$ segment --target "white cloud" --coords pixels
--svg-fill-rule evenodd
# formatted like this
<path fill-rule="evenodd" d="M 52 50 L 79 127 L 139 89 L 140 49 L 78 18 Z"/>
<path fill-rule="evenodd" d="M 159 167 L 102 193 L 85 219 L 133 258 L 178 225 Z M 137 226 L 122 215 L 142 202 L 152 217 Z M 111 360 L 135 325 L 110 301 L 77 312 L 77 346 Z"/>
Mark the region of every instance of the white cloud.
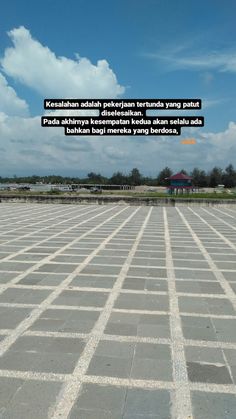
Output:
<path fill-rule="evenodd" d="M 88 164 L 89 158 L 87 155 L 90 151 L 90 145 L 86 139 L 65 137 L 63 129 L 57 128 L 43 128 L 40 126 L 41 122 L 39 116 L 32 118 L 10 117 L 0 112 L 0 121 L 1 143 L 2 150 L 0 150 L 1 166 L 1 175 L 12 175 L 15 173 L 24 173 L 28 174 L 37 173 L 62 173 L 73 170 L 77 171 L 84 169 L 84 165 Z"/>
<path fill-rule="evenodd" d="M 183 129 L 181 137 L 65 137 L 63 128 L 41 128 L 40 116 L 32 117 L 27 117 L 28 108 L 26 102 L 18 97 L 14 89 L 9 86 L 6 80 L 0 73 L 0 143 L 1 175 L 26 174 L 65 174 L 78 175 L 94 171 L 100 172 L 105 175 L 109 175 L 118 170 L 127 172 L 134 167 L 138 167 L 144 174 L 156 175 L 159 170 L 165 166 L 170 166 L 173 170 L 190 169 L 196 166 L 208 169 L 215 165 L 224 167 L 231 162 L 236 166 L 236 123 L 230 122 L 228 127 L 224 132 L 214 133 L 204 133 L 202 129 Z M 14 46 L 6 50 L 2 62 L 2 67 L 7 75 L 40 92 L 43 96 L 66 97 L 115 97 L 125 90 L 117 83 L 116 77 L 105 60 L 99 61 L 95 66 L 87 59 L 80 58 L 73 60 L 63 57 L 56 57 L 54 53 L 32 38 L 29 31 L 22 27 L 9 32 Z M 193 136 L 198 141 L 196 145 L 180 145 L 180 139 Z M 204 100 L 203 104 L 207 107 L 219 104 L 218 100 Z M 71 114 L 67 111 L 60 111 L 64 114 Z"/>
<path fill-rule="evenodd" d="M 228 72 L 236 72 L 236 53 L 224 54 L 217 52 L 217 53 L 213 53 L 202 55 L 203 56 L 183 57 L 175 60 L 176 65 L 180 68 L 189 68 L 187 67 L 196 68 L 216 69 L 218 70 Z"/>
<path fill-rule="evenodd" d="M 1 175 L 26 174 L 38 173 L 43 174 L 51 173 L 76 175 L 85 174 L 92 170 L 109 176 L 118 169 L 127 172 L 134 167 L 138 167 L 142 173 L 156 175 L 161 168 L 168 166 L 177 171 L 183 168 L 190 170 L 195 166 L 208 169 L 216 165 L 226 167 L 230 162 L 236 166 L 236 123 L 231 122 L 225 131 L 216 133 L 204 133 L 201 128 L 183 129 L 181 137 L 68 137 L 64 136 L 64 128 L 40 128 L 40 117 L 28 118 L 10 117 L 0 113 L 1 145 L 0 149 L 1 161 Z M 180 145 L 181 138 L 194 138 L 198 142 L 194 145 Z"/>
<path fill-rule="evenodd" d="M 145 54 L 146 57 L 158 60 L 159 62 L 163 61 L 167 66 L 167 68 L 176 70 L 177 69 L 184 69 L 207 70 L 217 70 L 221 72 L 236 72 L 236 52 L 229 52 L 223 53 L 220 51 L 215 51 L 206 53 L 198 54 L 194 54 L 190 51 L 186 52 L 185 55 L 181 55 L 182 51 L 179 52 L 174 49 L 166 51 L 161 51 L 157 53 L 153 53 Z M 209 71 L 208 73 L 208 77 L 207 81 L 209 82 Z"/>
<path fill-rule="evenodd" d="M 230 162 L 236 166 L 236 122 L 230 122 L 226 130 L 222 132 L 216 133 L 201 133 L 201 142 L 203 146 L 207 145 L 209 150 L 205 158 L 206 164 L 224 166 L 226 161 L 226 165 Z"/>
<path fill-rule="evenodd" d="M 103 152 L 107 157 L 111 159 L 111 161 L 115 161 L 119 160 L 124 162 L 125 160 L 127 164 L 127 162 L 130 158 L 130 154 L 128 150 L 126 149 L 125 151 L 125 147 L 120 147 L 119 150 L 116 146 L 112 145 L 104 145 L 104 149 Z M 121 140 L 122 139 L 119 139 L 119 143 Z M 112 140 L 109 141 L 112 143 Z"/>
<path fill-rule="evenodd" d="M 125 88 L 118 84 L 116 76 L 109 66 L 108 62 L 103 59 L 98 61 L 96 65 L 92 64 L 88 58 L 80 58 L 77 53 L 75 60 L 64 57 L 57 57 L 48 47 L 44 46 L 38 41 L 32 38 L 31 34 L 24 26 L 9 31 L 9 35 L 13 43 L 13 47 L 7 48 L 1 62 L 2 67 L 5 73 L 29 87 L 37 91 L 44 97 L 54 97 L 103 98 L 112 98 L 124 93 Z"/>
<path fill-rule="evenodd" d="M 28 113 L 28 106 L 25 100 L 19 98 L 16 93 L 14 89 L 8 85 L 8 83 L 5 77 L 0 73 L 0 112 L 4 112 L 9 115 L 27 115 Z"/>

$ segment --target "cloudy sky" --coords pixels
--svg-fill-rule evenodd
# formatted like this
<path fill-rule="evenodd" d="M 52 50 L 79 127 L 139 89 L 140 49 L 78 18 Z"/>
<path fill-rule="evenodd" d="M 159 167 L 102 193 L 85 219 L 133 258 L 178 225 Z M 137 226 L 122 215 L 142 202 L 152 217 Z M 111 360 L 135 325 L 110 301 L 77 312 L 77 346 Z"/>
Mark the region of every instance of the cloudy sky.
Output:
<path fill-rule="evenodd" d="M 190 170 L 196 166 L 207 170 L 216 165 L 226 167 L 230 162 L 236 166 L 236 5 L 235 0 L 128 0 L 42 0 L 3 0 L 1 5 L 0 26 L 0 149 L 1 163 L 0 176 L 56 174 L 74 176 L 82 176 L 93 170 L 108 176 L 118 170 L 128 172 L 134 167 L 138 167 L 143 174 L 154 176 L 166 165 L 176 171 L 183 168 Z M 181 137 L 65 137 L 61 128 L 40 128 L 40 118 L 43 113 L 43 99 L 48 97 L 107 98 L 202 98 L 204 108 L 197 114 L 205 116 L 205 128 L 182 129 Z M 183 138 L 196 138 L 196 144 L 180 144 Z"/>

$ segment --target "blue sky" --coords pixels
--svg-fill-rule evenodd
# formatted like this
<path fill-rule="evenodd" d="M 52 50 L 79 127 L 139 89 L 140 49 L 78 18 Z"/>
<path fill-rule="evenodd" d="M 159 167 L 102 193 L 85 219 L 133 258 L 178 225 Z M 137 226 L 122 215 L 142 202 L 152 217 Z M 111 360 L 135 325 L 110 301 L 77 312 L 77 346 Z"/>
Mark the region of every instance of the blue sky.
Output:
<path fill-rule="evenodd" d="M 118 0 L 113 2 L 105 0 L 55 0 L 27 1 L 9 0 L 2 3 L 0 21 L 0 152 L 3 163 L 0 175 L 41 174 L 53 173 L 73 175 L 80 175 L 95 170 L 108 175 L 117 170 L 128 171 L 137 165 L 144 174 L 154 175 L 166 165 L 176 170 L 186 167 L 189 171 L 196 165 L 208 170 L 216 164 L 225 167 L 231 162 L 236 166 L 236 27 L 235 23 L 236 5 L 235 0 L 201 0 L 197 2 L 192 0 Z M 83 138 L 79 137 L 65 138 L 61 130 L 40 129 L 40 117 L 44 97 L 69 97 L 74 94 L 78 97 L 160 98 L 202 98 L 204 107 L 200 113 L 205 117 L 205 128 L 182 131 L 181 138 L 121 137 Z M 196 138 L 197 145 L 182 145 L 179 140 L 190 136 Z"/>

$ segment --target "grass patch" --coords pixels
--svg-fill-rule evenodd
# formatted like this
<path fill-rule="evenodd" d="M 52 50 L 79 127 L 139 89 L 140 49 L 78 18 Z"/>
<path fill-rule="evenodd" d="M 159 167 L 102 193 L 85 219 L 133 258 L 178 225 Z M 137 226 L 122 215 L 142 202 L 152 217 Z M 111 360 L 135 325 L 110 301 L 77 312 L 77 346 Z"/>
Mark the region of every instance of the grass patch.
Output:
<path fill-rule="evenodd" d="M 171 195 L 166 193 L 158 192 L 141 192 L 119 191 L 103 191 L 102 195 L 120 195 L 134 197 L 148 197 L 157 198 L 190 199 L 194 199 L 198 198 L 203 199 L 236 199 L 236 193 L 230 193 L 232 194 L 224 193 L 195 193 L 187 194 Z"/>
<path fill-rule="evenodd" d="M 37 196 L 41 196 L 57 195 L 62 196 L 73 197 L 81 195 L 95 196 L 99 197 L 106 196 L 114 196 L 116 195 L 121 197 L 148 198 L 159 198 L 184 199 L 182 200 L 191 199 L 191 200 L 198 199 L 205 199 L 224 200 L 222 199 L 235 200 L 236 198 L 236 193 L 200 193 L 172 195 L 162 192 L 145 192 L 123 191 L 119 190 L 115 191 L 103 191 L 102 194 L 91 194 L 90 191 L 74 192 L 66 192 L 58 190 L 38 192 L 34 191 L 0 191 L 0 195 L 9 195 L 30 196 L 34 195 Z"/>

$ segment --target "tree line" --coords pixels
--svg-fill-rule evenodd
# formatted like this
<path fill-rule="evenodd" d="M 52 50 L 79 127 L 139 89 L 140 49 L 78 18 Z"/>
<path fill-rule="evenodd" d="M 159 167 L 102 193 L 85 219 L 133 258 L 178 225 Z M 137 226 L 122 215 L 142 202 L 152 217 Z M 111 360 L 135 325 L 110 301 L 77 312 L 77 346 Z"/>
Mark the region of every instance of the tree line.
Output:
<path fill-rule="evenodd" d="M 138 168 L 134 168 L 127 174 L 123 173 L 120 171 L 115 172 L 111 177 L 104 176 L 99 173 L 91 172 L 84 178 L 52 175 L 46 176 L 39 176 L 35 175 L 31 176 L 21 177 L 14 176 L 14 177 L 0 177 L 0 183 L 26 183 L 35 184 L 41 182 L 45 184 L 77 184 L 81 183 L 88 184 L 110 184 L 119 185 L 119 184 L 136 186 L 140 185 L 157 186 L 155 185 L 166 186 L 170 183 L 167 178 L 171 176 L 174 172 L 168 167 L 166 167 L 158 173 L 156 177 L 148 177 L 141 174 Z M 215 167 L 207 172 L 196 167 L 189 172 L 183 169 L 179 171 L 192 177 L 193 185 L 200 187 L 215 187 L 220 184 L 222 184 L 227 188 L 236 187 L 236 171 L 231 163 L 224 169 L 219 167 Z"/>

